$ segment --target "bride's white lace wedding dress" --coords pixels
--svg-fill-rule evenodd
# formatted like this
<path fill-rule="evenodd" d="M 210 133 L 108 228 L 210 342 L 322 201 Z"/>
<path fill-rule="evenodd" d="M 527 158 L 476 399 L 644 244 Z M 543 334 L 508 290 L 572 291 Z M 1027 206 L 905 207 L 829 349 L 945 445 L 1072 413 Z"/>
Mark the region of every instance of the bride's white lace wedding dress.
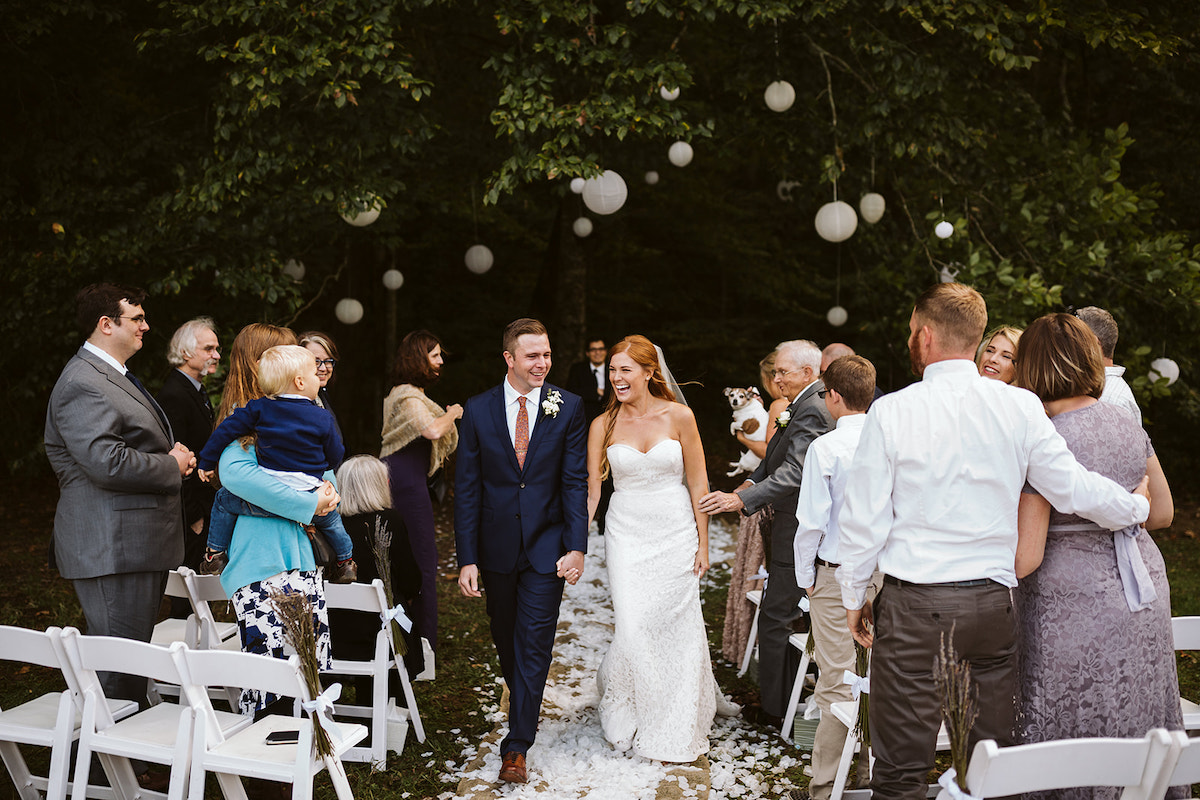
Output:
<path fill-rule="evenodd" d="M 715 714 L 734 715 L 741 710 L 722 695 L 713 677 L 696 576 L 692 571 L 699 540 L 690 495 L 684 483 L 683 449 L 677 440 L 664 439 L 644 453 L 625 444 L 612 444 L 607 451 L 615 486 L 606 519 L 605 550 L 615 618 L 614 639 L 598 671 L 600 719 L 606 738 L 617 747 L 651 759 L 686 763 L 709 751 L 708 737 Z"/>

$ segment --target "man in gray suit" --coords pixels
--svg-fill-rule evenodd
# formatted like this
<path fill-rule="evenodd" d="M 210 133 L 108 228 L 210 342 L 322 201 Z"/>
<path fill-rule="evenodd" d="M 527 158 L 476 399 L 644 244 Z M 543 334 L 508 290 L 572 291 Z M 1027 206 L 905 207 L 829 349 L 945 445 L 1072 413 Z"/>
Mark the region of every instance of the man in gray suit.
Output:
<path fill-rule="evenodd" d="M 53 533 L 53 555 L 61 576 L 72 581 L 86 618 L 88 633 L 149 641 L 162 597 L 167 571 L 180 563 L 183 555 L 181 481 L 195 466 L 193 453 L 175 441 L 165 415 L 124 363 L 142 347 L 142 336 L 149 329 L 141 305 L 145 295 L 142 290 L 99 283 L 81 290 L 76 298 L 77 320 L 86 341 L 62 372 L 51 394 L 44 436 L 47 456 L 59 480 L 60 492 Z M 122 674 L 106 673 L 100 677 L 107 696 L 146 702 L 146 681 Z"/>
<path fill-rule="evenodd" d="M 822 351 L 810 340 L 795 340 L 779 344 L 776 353 L 775 382 L 791 403 L 776 422 L 777 428 L 768 445 L 765 456 L 756 471 L 733 493 L 713 492 L 702 498 L 700 509 L 709 514 L 738 510 L 748 516 L 769 505 L 773 508 L 768 557 L 769 578 L 759 613 L 759 682 L 764 721 L 778 727 L 789 698 L 791 682 L 785 671 L 788 642 L 793 622 L 802 614 L 798 605 L 805 591 L 796 584 L 793 543 L 797 527 L 796 509 L 805 458 L 809 444 L 817 437 L 831 430 L 834 424 L 820 394 L 824 387 L 818 378 Z"/>

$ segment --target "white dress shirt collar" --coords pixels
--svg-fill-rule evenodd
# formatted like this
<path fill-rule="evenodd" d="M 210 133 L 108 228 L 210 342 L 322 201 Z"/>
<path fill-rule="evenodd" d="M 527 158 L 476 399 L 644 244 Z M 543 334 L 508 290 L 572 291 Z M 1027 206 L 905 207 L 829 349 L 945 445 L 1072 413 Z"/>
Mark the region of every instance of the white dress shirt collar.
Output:
<path fill-rule="evenodd" d="M 127 373 L 128 369 L 125 365 L 120 363 L 111 355 L 99 347 L 88 341 L 83 342 L 83 348 L 100 358 L 119 372 L 123 376 Z"/>
<path fill-rule="evenodd" d="M 176 370 L 187 379 L 197 391 L 202 391 L 203 387 L 200 381 L 181 369 Z"/>
<path fill-rule="evenodd" d="M 538 418 L 538 402 L 543 387 L 535 387 L 528 393 L 523 395 L 510 383 L 506 375 L 503 384 L 505 413 L 510 440 L 515 443 L 516 433 L 516 423 L 518 411 L 518 397 L 525 397 L 529 428 L 529 434 L 531 438 Z"/>

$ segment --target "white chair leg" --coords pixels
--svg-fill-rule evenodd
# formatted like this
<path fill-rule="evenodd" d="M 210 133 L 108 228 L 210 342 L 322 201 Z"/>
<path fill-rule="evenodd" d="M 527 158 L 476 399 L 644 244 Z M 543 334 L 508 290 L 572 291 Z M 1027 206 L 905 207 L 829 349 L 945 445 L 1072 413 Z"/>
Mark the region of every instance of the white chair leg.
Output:
<path fill-rule="evenodd" d="M 848 779 L 848 775 L 852 758 L 860 743 L 859 738 L 855 733 L 853 728 L 849 728 L 846 738 L 829 800 L 842 800 Z"/>
<path fill-rule="evenodd" d="M 739 671 L 736 676 L 743 677 L 748 670 L 750 662 L 754 652 L 757 639 L 759 612 L 761 605 L 761 600 L 755 609 L 750 631 L 748 637 L 745 651 Z"/>
<path fill-rule="evenodd" d="M 425 742 L 426 737 L 409 676 L 402 660 L 396 656 L 395 662 L 408 708 L 408 716 L 418 742 Z"/>
<path fill-rule="evenodd" d="M 40 800 L 40 794 L 33 785 L 33 777 L 16 744 L 12 742 L 2 742 L 0 746 L 0 757 L 11 776 L 16 788 L 18 796 L 24 800 Z M 53 760 L 57 757 L 62 758 L 55 749 L 52 753 L 51 780 L 53 782 L 54 768 Z M 48 800 L 54 796 L 48 791 L 47 796 Z"/>
<path fill-rule="evenodd" d="M 793 725 L 810 661 L 810 657 L 806 648 L 801 648 L 801 659 L 798 671 L 794 681 L 788 706 L 782 723 L 781 734 L 783 739 L 790 742 L 793 738 Z"/>
<path fill-rule="evenodd" d="M 324 762 L 334 788 L 337 797 L 341 800 L 353 800 L 353 796 L 344 767 L 343 762 L 335 756 L 325 757 Z M 293 800 L 300 800 L 293 795 Z"/>

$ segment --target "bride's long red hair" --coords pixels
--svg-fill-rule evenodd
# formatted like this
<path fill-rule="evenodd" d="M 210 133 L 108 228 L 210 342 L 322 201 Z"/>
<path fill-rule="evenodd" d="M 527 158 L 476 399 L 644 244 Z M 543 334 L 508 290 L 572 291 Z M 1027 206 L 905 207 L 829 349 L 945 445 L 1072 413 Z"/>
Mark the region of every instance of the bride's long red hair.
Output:
<path fill-rule="evenodd" d="M 636 334 L 625 337 L 609 350 L 609 362 L 617 354 L 624 353 L 640 366 L 651 371 L 648 387 L 650 395 L 674 402 L 676 398 L 673 391 L 665 380 L 655 346 L 644 336 Z M 607 453 L 621 404 L 613 391 L 604 412 L 605 418 L 605 432 L 602 447 L 601 475 L 602 479 L 607 477 L 610 471 Z"/>

